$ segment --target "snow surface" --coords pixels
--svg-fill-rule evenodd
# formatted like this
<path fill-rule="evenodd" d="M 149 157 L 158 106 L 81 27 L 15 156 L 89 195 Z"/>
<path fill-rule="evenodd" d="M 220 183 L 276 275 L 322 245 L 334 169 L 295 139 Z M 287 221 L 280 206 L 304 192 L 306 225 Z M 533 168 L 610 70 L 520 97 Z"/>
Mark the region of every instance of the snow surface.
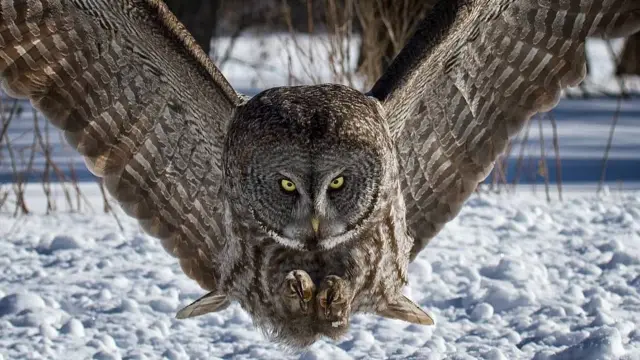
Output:
<path fill-rule="evenodd" d="M 254 359 L 292 358 L 309 359 L 391 358 L 438 359 L 526 359 L 547 360 L 576 359 L 640 359 L 640 192 L 610 190 L 597 196 L 591 191 L 575 191 L 565 188 L 565 201 L 547 203 L 542 195 L 521 188 L 516 195 L 485 193 L 473 196 L 457 218 L 448 225 L 410 267 L 410 283 L 405 292 L 436 317 L 436 325 L 428 328 L 368 315 L 355 315 L 350 333 L 341 342 L 320 341 L 303 353 L 291 353 L 271 343 L 252 327 L 250 317 L 235 304 L 225 311 L 189 320 L 174 320 L 175 311 L 205 293 L 182 273 L 175 259 L 165 253 L 158 241 L 143 234 L 133 219 L 120 217 L 125 231 L 119 231 L 113 216 L 101 214 L 58 214 L 51 216 L 30 215 L 16 218 L 0 213 L 0 358 L 9 359 L 209 359 L 213 358 Z M 90 194 L 95 187 L 85 184 L 85 192 L 97 203 L 100 194 Z"/>

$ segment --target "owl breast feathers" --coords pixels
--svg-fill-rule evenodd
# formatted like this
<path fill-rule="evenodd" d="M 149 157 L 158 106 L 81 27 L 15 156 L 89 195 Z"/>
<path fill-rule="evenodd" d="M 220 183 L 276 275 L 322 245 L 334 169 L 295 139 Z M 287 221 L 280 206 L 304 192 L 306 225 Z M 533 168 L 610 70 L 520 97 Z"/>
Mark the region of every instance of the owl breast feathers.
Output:
<path fill-rule="evenodd" d="M 626 37 L 640 30 L 640 0 L 533 1 L 529 0 L 455 0 L 438 2 L 419 26 L 415 34 L 375 86 L 365 94 L 338 84 L 268 89 L 249 100 L 237 93 L 160 0 L 0 0 L 0 72 L 4 91 L 15 97 L 25 97 L 64 133 L 66 140 L 85 157 L 88 168 L 103 179 L 109 192 L 149 235 L 158 238 L 169 253 L 178 258 L 183 271 L 210 292 L 178 313 L 178 318 L 190 317 L 224 309 L 234 300 L 252 315 L 254 322 L 276 340 L 295 347 L 305 347 L 323 336 L 338 338 L 348 330 L 351 313 L 366 312 L 419 324 L 434 324 L 430 316 L 400 291 L 407 281 L 407 265 L 458 211 L 480 181 L 488 175 L 498 155 L 532 115 L 555 107 L 563 88 L 576 84 L 585 77 L 585 40 L 587 36 Z"/>

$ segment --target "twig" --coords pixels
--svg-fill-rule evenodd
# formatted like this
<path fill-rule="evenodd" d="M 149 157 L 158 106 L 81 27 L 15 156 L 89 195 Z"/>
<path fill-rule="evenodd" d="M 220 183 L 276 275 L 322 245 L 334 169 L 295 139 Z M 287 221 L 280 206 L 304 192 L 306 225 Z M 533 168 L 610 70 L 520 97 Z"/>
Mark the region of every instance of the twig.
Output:
<path fill-rule="evenodd" d="M 5 205 L 7 201 L 9 194 L 9 193 L 10 192 L 2 190 L 4 191 L 0 192 L 0 212 L 1 212 Z"/>
<path fill-rule="evenodd" d="M 14 180 L 13 181 L 14 192 L 16 196 L 16 205 L 13 216 L 17 216 L 21 212 L 24 214 L 29 214 L 30 212 L 26 204 L 24 196 L 25 187 L 24 180 L 22 176 L 17 167 L 15 156 L 11 142 L 7 132 L 5 132 L 4 136 L 8 153 L 10 158 L 13 175 Z"/>
<path fill-rule="evenodd" d="M 605 43 L 609 53 L 613 61 L 616 66 L 620 63 L 620 59 L 619 58 L 616 54 L 611 44 L 611 40 L 606 40 Z M 617 77 L 618 82 L 620 89 L 620 97 L 625 98 L 630 98 L 629 94 L 627 94 L 624 83 L 624 79 L 621 77 Z"/>
<path fill-rule="evenodd" d="M 81 212 L 81 205 L 83 202 L 90 212 L 94 212 L 93 205 L 92 207 L 91 203 L 84 193 L 79 185 L 79 179 L 72 159 L 70 159 L 68 164 L 70 174 L 71 184 L 76 193 L 76 207 L 75 211 Z M 60 141 L 65 147 L 70 148 L 70 147 L 60 132 Z M 74 209 L 72 208 L 69 210 L 74 211 Z"/>
<path fill-rule="evenodd" d="M 115 210 L 111 205 L 107 195 L 107 193 L 104 187 L 104 179 L 100 178 L 98 181 L 98 185 L 103 199 L 103 209 L 105 213 L 111 213 L 121 231 L 125 231 L 120 220 Z"/>
<path fill-rule="evenodd" d="M 562 167 L 560 154 L 559 143 L 559 138 L 557 129 L 557 125 L 555 117 L 552 112 L 548 112 L 547 115 L 549 119 L 552 126 L 553 136 L 553 143 L 556 160 L 556 180 L 560 202 L 563 200 L 562 189 Z"/>
<path fill-rule="evenodd" d="M 216 60 L 218 66 L 221 68 L 231 57 L 232 52 L 235 47 L 237 40 L 246 29 L 249 25 L 244 23 L 239 24 L 235 30 L 230 37 L 229 44 L 224 53 L 222 57 L 221 56 L 217 62 Z"/>
<path fill-rule="evenodd" d="M 0 141 L 6 134 L 15 114 L 17 107 L 18 101 L 14 99 L 13 103 L 9 116 L 5 119 L 3 115 L 3 125 L 1 130 L 0 131 Z M 4 114 L 4 106 L 2 106 L 2 114 Z"/>
<path fill-rule="evenodd" d="M 532 123 L 532 120 L 528 120 L 526 129 L 524 132 L 524 137 L 522 141 L 518 158 L 515 171 L 516 171 L 513 182 L 514 191 L 519 181 L 524 160 L 524 155 L 525 149 L 527 145 L 530 132 Z"/>
<path fill-rule="evenodd" d="M 548 166 L 547 168 L 544 146 L 544 136 L 543 131 L 542 120 L 541 116 L 537 116 L 538 120 L 540 137 L 540 144 L 541 156 L 539 166 L 539 173 L 544 176 L 545 184 L 545 190 L 548 203 L 551 201 L 549 190 L 549 185 Z"/>
<path fill-rule="evenodd" d="M 599 194 L 603 189 L 604 184 L 606 176 L 606 170 L 610 151 L 616 126 L 620 115 L 621 109 L 622 98 L 619 96 L 617 103 L 616 110 L 613 117 L 608 139 L 603 158 L 601 170 L 601 175 L 597 191 Z"/>

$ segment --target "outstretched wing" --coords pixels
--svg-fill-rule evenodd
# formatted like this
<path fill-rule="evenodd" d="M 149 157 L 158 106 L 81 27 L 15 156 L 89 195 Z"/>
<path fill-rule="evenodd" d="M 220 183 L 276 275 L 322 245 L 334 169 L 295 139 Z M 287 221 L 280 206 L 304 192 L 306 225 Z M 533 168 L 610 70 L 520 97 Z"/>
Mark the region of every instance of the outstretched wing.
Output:
<path fill-rule="evenodd" d="M 220 205 L 217 195 L 221 180 L 220 162 L 225 126 L 240 98 L 184 28 L 160 0 L 0 0 L 0 71 L 3 88 L 14 97 L 26 97 L 55 125 L 63 130 L 66 138 L 85 158 L 90 171 L 104 179 L 107 188 L 128 214 L 140 220 L 142 227 L 151 235 L 160 239 L 168 252 L 180 258 L 183 271 L 207 289 L 215 288 L 216 274 L 212 256 L 220 246 Z"/>
<path fill-rule="evenodd" d="M 640 0 L 441 0 L 421 24 L 415 34 L 387 71 L 376 83 L 370 94 L 382 101 L 388 117 L 390 129 L 397 142 L 399 162 L 403 172 L 402 183 L 407 210 L 407 225 L 415 241 L 412 251 L 412 259 L 443 226 L 458 213 L 463 203 L 491 170 L 498 155 L 503 152 L 510 137 L 520 130 L 533 113 L 549 110 L 557 104 L 562 89 L 581 81 L 586 73 L 584 41 L 587 36 L 617 37 L 630 35 L 640 29 Z"/>

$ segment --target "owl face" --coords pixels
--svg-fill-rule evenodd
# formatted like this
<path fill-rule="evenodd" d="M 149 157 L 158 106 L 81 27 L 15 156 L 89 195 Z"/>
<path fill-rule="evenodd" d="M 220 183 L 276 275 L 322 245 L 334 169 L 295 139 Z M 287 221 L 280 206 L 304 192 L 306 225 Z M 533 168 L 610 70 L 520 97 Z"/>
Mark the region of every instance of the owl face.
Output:
<path fill-rule="evenodd" d="M 386 130 L 374 104 L 358 91 L 337 85 L 272 89 L 256 96 L 240 109 L 230 125 L 230 136 L 234 141 L 227 144 L 225 180 L 233 196 L 251 210 L 251 219 L 277 241 L 289 247 L 306 250 L 329 249 L 356 236 L 376 207 L 381 185 L 385 174 L 385 159 L 391 151 Z"/>
<path fill-rule="evenodd" d="M 306 147 L 302 144 L 290 144 L 286 146 L 274 146 L 269 149 L 273 153 L 269 155 L 256 154 L 252 159 L 246 176 L 242 180 L 242 186 L 250 197 L 255 219 L 271 233 L 290 246 L 305 249 L 330 248 L 350 235 L 368 216 L 374 207 L 380 179 L 380 164 L 375 155 L 368 151 L 336 145 Z"/>

